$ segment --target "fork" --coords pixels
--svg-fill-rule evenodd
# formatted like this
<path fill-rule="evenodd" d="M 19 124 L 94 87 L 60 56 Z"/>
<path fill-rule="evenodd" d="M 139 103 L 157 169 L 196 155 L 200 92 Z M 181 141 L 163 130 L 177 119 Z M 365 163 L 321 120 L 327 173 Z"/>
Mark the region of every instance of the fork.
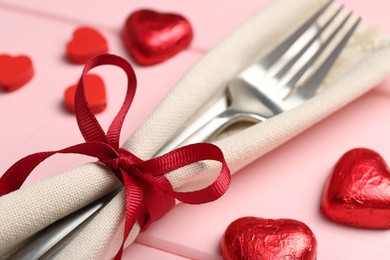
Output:
<path fill-rule="evenodd" d="M 226 95 L 230 104 L 226 109 L 211 119 L 198 129 L 193 129 L 190 135 L 179 140 L 175 139 L 171 140 L 158 151 L 155 156 L 161 155 L 175 148 L 194 143 L 209 141 L 230 126 L 239 122 L 259 123 L 285 111 L 290 110 L 306 101 L 315 95 L 320 85 L 362 19 L 358 17 L 328 56 L 311 75 L 307 75 L 313 65 L 341 32 L 352 16 L 352 12 L 348 13 L 324 41 L 320 43 L 320 38 L 341 13 L 342 6 L 334 12 L 331 16 L 321 27 L 317 28 L 315 24 L 318 19 L 330 5 L 334 1 L 330 1 L 313 15 L 296 31 L 267 55 L 260 60 L 243 71 L 226 86 Z M 195 128 L 190 125 L 188 128 Z M 315 30 L 313 34 L 313 25 Z"/>
<path fill-rule="evenodd" d="M 333 2 L 329 1 L 297 30 L 267 55 L 256 63 L 246 69 L 230 82 L 226 89 L 226 94 L 229 98 L 230 104 L 227 109 L 223 111 L 200 128 L 196 129 L 193 134 L 178 142 L 171 141 L 156 153 L 155 157 L 165 153 L 176 147 L 191 143 L 209 140 L 233 124 L 241 121 L 256 123 L 262 122 L 272 117 L 297 106 L 314 96 L 321 83 L 360 22 L 360 17 L 356 20 L 333 49 L 327 58 L 314 70 L 313 65 L 350 20 L 352 13 L 347 14 L 340 24 L 335 28 L 325 40 L 321 41 L 320 37 L 341 12 L 342 7 L 335 11 L 331 17 L 319 28 L 315 23 L 318 19 Z M 123 188 L 119 188 L 114 191 L 70 215 L 42 230 L 40 235 L 24 248 L 20 249 L 15 258 L 20 259 L 37 259 L 45 255 L 54 254 L 59 246 L 73 230 L 80 230 L 91 217 L 108 203 Z M 60 233 L 64 234 L 61 241 Z"/>

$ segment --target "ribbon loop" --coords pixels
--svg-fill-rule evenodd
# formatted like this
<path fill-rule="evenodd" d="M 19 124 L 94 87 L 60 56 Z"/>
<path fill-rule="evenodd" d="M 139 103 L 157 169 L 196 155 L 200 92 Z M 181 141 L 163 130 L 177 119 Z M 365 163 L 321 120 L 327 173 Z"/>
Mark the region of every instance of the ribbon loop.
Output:
<path fill-rule="evenodd" d="M 94 157 L 109 167 L 122 182 L 125 187 L 126 204 L 125 211 L 125 229 L 122 244 L 114 259 L 121 259 L 124 243 L 136 221 L 140 224 L 142 231 L 146 229 L 151 223 L 165 215 L 175 204 L 175 198 L 188 203 L 196 204 L 209 202 L 217 199 L 224 194 L 230 184 L 230 173 L 221 150 L 216 146 L 209 144 L 196 144 L 177 149 L 159 157 L 145 161 L 130 152 L 119 147 L 120 132 L 126 115 L 134 98 L 136 87 L 136 79 L 134 71 L 129 63 L 124 59 L 114 55 L 107 54 L 98 56 L 87 62 L 83 71 L 76 91 L 75 100 L 76 120 L 86 142 L 56 151 L 36 153 L 23 158 L 10 167 L 0 179 L 0 196 L 4 195 L 20 188 L 27 177 L 42 161 L 57 153 L 76 153 Z M 92 69 L 102 65 L 113 65 L 122 69 L 128 78 L 126 95 L 123 104 L 111 124 L 106 135 L 89 107 L 85 94 L 83 77 Z M 221 163 L 221 171 L 216 180 L 209 186 L 201 190 L 189 192 L 175 192 L 169 180 L 165 177 L 166 173 L 184 166 L 203 160 L 213 160 Z"/>
<path fill-rule="evenodd" d="M 92 141 L 99 141 L 108 143 L 117 150 L 119 149 L 119 139 L 120 133 L 124 120 L 134 98 L 136 89 L 136 78 L 134 70 L 128 62 L 122 58 L 118 56 L 107 54 L 103 55 L 100 55 L 87 62 L 82 73 L 75 96 L 75 107 L 77 123 L 84 138 L 87 142 Z M 121 68 L 126 73 L 127 79 L 127 92 L 123 103 L 118 113 L 112 122 L 106 134 L 105 133 L 98 122 L 95 116 L 89 107 L 85 94 L 84 81 L 83 77 L 92 69 L 102 65 L 113 65 Z"/>

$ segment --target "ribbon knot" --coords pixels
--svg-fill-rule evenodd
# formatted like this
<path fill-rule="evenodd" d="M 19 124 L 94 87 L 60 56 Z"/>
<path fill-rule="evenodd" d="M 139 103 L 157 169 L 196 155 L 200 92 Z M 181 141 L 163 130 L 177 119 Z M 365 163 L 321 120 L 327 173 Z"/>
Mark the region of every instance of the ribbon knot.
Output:
<path fill-rule="evenodd" d="M 34 168 L 47 158 L 58 153 L 76 153 L 95 157 L 108 166 L 123 183 L 125 191 L 125 228 L 122 244 L 114 259 L 120 259 L 122 254 L 124 244 L 135 222 L 139 223 L 141 230 L 145 230 L 151 223 L 165 215 L 175 204 L 175 198 L 185 203 L 198 204 L 209 202 L 217 199 L 224 194 L 230 184 L 230 173 L 221 150 L 214 145 L 205 143 L 189 145 L 172 151 L 159 157 L 144 161 L 132 153 L 119 147 L 119 138 L 122 125 L 135 94 L 136 86 L 136 77 L 130 64 L 124 59 L 114 55 L 107 54 L 98 56 L 87 62 L 82 73 L 75 95 L 75 107 L 77 123 L 86 142 L 55 151 L 42 152 L 29 155 L 18 161 L 8 169 L 0 179 L 0 196 L 19 189 Z M 106 134 L 103 130 L 88 105 L 85 95 L 83 77 L 93 68 L 102 65 L 112 65 L 120 67 L 127 75 L 127 91 L 121 109 L 115 117 Z M 221 163 L 221 170 L 219 175 L 211 185 L 202 189 L 188 192 L 176 192 L 165 174 L 190 164 L 205 160 L 213 160 Z"/>
<path fill-rule="evenodd" d="M 144 169 L 139 167 L 144 161 L 140 159 L 133 154 L 121 148 L 118 157 L 108 160 L 100 160 L 111 169 L 120 181 L 124 184 L 125 188 L 129 188 L 125 195 L 132 194 L 133 198 L 132 202 L 127 204 L 132 204 L 132 206 L 137 213 L 132 214 L 137 217 L 137 221 L 140 226 L 142 231 L 147 229 L 151 223 L 165 215 L 175 204 L 175 198 L 171 195 L 173 189 L 169 182 L 161 175 L 152 176 L 153 174 Z"/>
<path fill-rule="evenodd" d="M 106 162 L 102 162 L 104 163 L 115 172 L 121 172 L 122 170 L 126 170 L 127 167 L 128 169 L 131 165 L 127 162 L 126 158 L 124 158 L 121 156 Z"/>
<path fill-rule="evenodd" d="M 118 156 L 112 159 L 104 160 L 105 159 L 101 160 L 100 161 L 108 166 L 117 176 L 121 181 L 123 184 L 123 181 L 121 177 L 119 177 L 122 171 L 127 172 L 131 172 L 131 167 L 142 161 L 142 160 L 137 157 L 133 154 L 121 148 L 119 150 Z"/>

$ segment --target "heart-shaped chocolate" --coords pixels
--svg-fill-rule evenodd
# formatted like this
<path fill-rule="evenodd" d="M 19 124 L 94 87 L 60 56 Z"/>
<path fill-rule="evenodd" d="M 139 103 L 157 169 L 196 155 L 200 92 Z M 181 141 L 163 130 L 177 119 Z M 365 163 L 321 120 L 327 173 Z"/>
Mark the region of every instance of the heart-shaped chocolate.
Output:
<path fill-rule="evenodd" d="M 68 43 L 66 48 L 67 52 L 67 56 L 69 60 L 73 63 L 78 64 L 83 64 L 91 58 L 95 56 L 100 54 L 104 54 L 108 52 L 108 45 L 106 39 L 96 30 L 92 28 L 88 27 L 80 27 L 75 30 L 72 38 Z"/>
<path fill-rule="evenodd" d="M 312 260 L 316 259 L 317 242 L 313 233 L 307 225 L 299 221 L 290 219 L 268 219 L 253 217 L 243 217 L 232 222 L 227 228 L 221 240 L 221 250 L 224 259 L 265 259 L 270 260 L 289 259 Z"/>
<path fill-rule="evenodd" d="M 163 62 L 189 46 L 193 37 L 193 30 L 188 20 L 181 15 L 168 13 L 161 13 L 151 10 L 143 9 L 134 12 L 127 18 L 122 32 L 122 36 L 126 49 L 135 61 L 141 65 L 151 65 Z"/>
<path fill-rule="evenodd" d="M 103 80 L 97 75 L 93 74 L 89 74 L 84 77 L 84 86 L 85 94 L 88 104 L 92 111 L 92 112 L 96 114 L 104 111 L 107 105 L 105 85 Z M 68 110 L 73 113 L 75 112 L 75 95 L 77 84 L 73 84 L 75 85 L 70 86 L 65 90 L 64 95 L 64 102 Z"/>
<path fill-rule="evenodd" d="M 335 166 L 332 174 L 328 179 L 324 189 L 321 205 L 321 210 L 323 214 L 333 221 L 349 225 L 368 228 L 386 229 L 390 228 L 390 172 L 384 159 L 376 152 L 372 150 L 364 148 L 356 148 L 345 153 L 340 159 Z"/>
<path fill-rule="evenodd" d="M 34 72 L 33 65 L 31 59 L 27 56 L 23 55 L 19 56 L 11 56 L 3 53 L 0 57 L 0 89 L 10 92 L 18 89 L 23 86 L 33 78 Z"/>

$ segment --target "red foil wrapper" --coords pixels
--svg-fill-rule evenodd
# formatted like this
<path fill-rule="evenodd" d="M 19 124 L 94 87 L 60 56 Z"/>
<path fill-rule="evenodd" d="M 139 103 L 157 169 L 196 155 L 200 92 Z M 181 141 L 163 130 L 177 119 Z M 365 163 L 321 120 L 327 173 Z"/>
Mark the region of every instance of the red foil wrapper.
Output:
<path fill-rule="evenodd" d="M 296 220 L 288 219 L 268 219 L 253 217 L 244 217 L 234 221 L 229 225 L 224 234 L 221 241 L 221 249 L 223 258 L 228 260 L 233 259 L 261 259 L 274 260 L 287 259 L 316 260 L 316 255 L 317 243 L 314 235 L 310 228 L 303 223 Z"/>
<path fill-rule="evenodd" d="M 122 33 L 122 37 L 128 52 L 136 62 L 142 65 L 151 65 L 163 62 L 189 46 L 193 38 L 193 31 L 191 25 L 187 19 L 180 15 L 176 14 L 160 13 L 152 10 L 142 9 L 131 14 L 126 21 Z"/>
<path fill-rule="evenodd" d="M 326 184 L 322 198 L 321 207 L 323 214 L 333 221 L 349 225 L 368 228 L 381 229 L 386 229 L 390 228 L 390 173 L 386 163 L 382 157 L 377 153 L 369 149 L 362 148 L 358 148 L 345 153 L 336 164 L 332 174 Z"/>

